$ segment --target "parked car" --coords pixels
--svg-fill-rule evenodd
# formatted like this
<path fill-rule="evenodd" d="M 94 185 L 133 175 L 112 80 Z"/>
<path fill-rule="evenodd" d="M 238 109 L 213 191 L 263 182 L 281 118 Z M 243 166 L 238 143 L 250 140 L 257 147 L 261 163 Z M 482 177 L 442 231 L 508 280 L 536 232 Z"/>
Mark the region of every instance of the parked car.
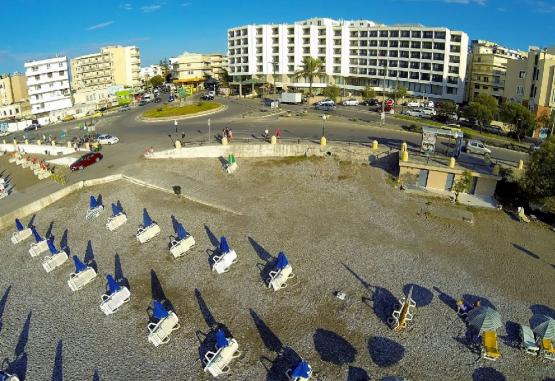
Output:
<path fill-rule="evenodd" d="M 160 97 L 156 97 L 154 100 L 155 103 L 160 103 L 162 101 Z"/>
<path fill-rule="evenodd" d="M 144 100 L 142 100 L 139 102 L 139 106 L 143 106 L 147 104 L 148 102 Z"/>
<path fill-rule="evenodd" d="M 504 132 L 501 127 L 492 125 L 491 125 L 484 127 L 484 131 L 495 134 L 499 135 L 503 135 L 504 133 Z"/>
<path fill-rule="evenodd" d="M 410 101 L 405 104 L 408 107 L 419 107 L 421 106 L 420 102 L 414 101 Z"/>
<path fill-rule="evenodd" d="M 376 99 L 366 99 L 360 103 L 361 105 L 370 106 L 374 106 L 379 104 L 379 101 Z"/>
<path fill-rule="evenodd" d="M 118 111 L 122 112 L 129 111 L 131 109 L 129 105 L 124 105 L 120 107 Z"/>
<path fill-rule="evenodd" d="M 101 144 L 104 145 L 108 145 L 115 144 L 119 142 L 119 138 L 116 138 L 118 137 L 107 134 L 102 134 L 97 137 L 97 141 Z"/>
<path fill-rule="evenodd" d="M 430 117 L 436 115 L 436 111 L 434 109 L 428 108 L 422 108 L 418 110 L 424 115 Z"/>
<path fill-rule="evenodd" d="M 474 153 L 482 155 L 489 155 L 491 154 L 491 150 L 485 146 L 483 142 L 478 140 L 468 140 L 465 148 L 467 153 Z"/>
<path fill-rule="evenodd" d="M 209 101 L 214 100 L 214 96 L 213 96 L 209 94 L 203 94 L 201 97 L 202 100 L 206 100 Z"/>
<path fill-rule="evenodd" d="M 170 95 L 168 99 L 169 104 L 170 103 L 174 101 L 175 100 L 175 96 L 174 95 Z"/>
<path fill-rule="evenodd" d="M 320 101 L 315 104 L 316 105 L 328 105 L 335 106 L 335 102 L 333 100 L 329 99 L 325 99 L 325 100 Z"/>
<path fill-rule="evenodd" d="M 71 121 L 75 119 L 76 118 L 72 115 L 65 115 L 62 119 L 62 121 L 66 122 L 67 121 Z"/>
<path fill-rule="evenodd" d="M 352 98 L 352 99 L 343 100 L 342 105 L 347 106 L 357 106 L 359 105 L 359 101 L 356 99 Z"/>
<path fill-rule="evenodd" d="M 97 111 L 93 113 L 92 112 L 91 118 L 99 118 L 103 116 L 103 112 L 101 111 Z"/>
<path fill-rule="evenodd" d="M 22 131 L 34 131 L 39 129 L 40 128 L 41 128 L 40 124 L 34 123 L 29 126 L 23 129 L 25 130 Z"/>
<path fill-rule="evenodd" d="M 408 109 L 403 112 L 406 115 L 413 117 L 422 117 L 422 112 L 416 109 Z"/>
<path fill-rule="evenodd" d="M 317 104 L 313 107 L 317 110 L 326 111 L 332 111 L 336 109 L 336 107 L 334 104 L 328 103 L 325 103 L 321 104 Z"/>
<path fill-rule="evenodd" d="M 102 153 L 96 152 L 91 152 L 82 156 L 76 161 L 70 165 L 70 170 L 72 171 L 81 170 L 91 165 L 100 161 L 103 157 Z"/>

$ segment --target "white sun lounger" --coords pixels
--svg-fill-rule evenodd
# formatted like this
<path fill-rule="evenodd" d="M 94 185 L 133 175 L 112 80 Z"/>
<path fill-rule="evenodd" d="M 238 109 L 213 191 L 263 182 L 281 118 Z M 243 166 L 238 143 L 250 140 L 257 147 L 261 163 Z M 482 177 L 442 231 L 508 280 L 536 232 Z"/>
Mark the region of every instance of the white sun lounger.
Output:
<path fill-rule="evenodd" d="M 173 239 L 170 244 L 170 252 L 174 258 L 178 258 L 183 256 L 189 250 L 195 245 L 195 239 L 190 235 L 189 235 L 183 239 L 179 240 L 177 239 Z"/>
<path fill-rule="evenodd" d="M 30 253 L 31 257 L 35 257 L 39 255 L 48 250 L 48 243 L 47 239 L 43 239 L 42 241 L 38 242 L 32 243 L 29 250 L 29 255 Z"/>
<path fill-rule="evenodd" d="M 20 231 L 16 231 L 12 233 L 11 240 L 13 244 L 16 244 L 25 240 L 31 236 L 32 232 L 30 228 L 24 228 L 26 229 Z"/>
<path fill-rule="evenodd" d="M 62 250 L 56 254 L 45 256 L 42 265 L 46 272 L 49 273 L 59 267 L 68 260 L 68 256 L 66 252 Z"/>
<path fill-rule="evenodd" d="M 19 155 L 21 154 L 17 153 L 16 154 L 10 157 L 8 161 L 10 163 L 15 163 L 18 159 L 21 156 Z"/>
<path fill-rule="evenodd" d="M 16 156 L 15 164 L 17 165 L 21 165 L 25 162 L 27 161 L 25 157 L 26 156 L 20 155 L 18 156 Z"/>
<path fill-rule="evenodd" d="M 237 341 L 234 339 L 229 339 L 229 344 L 226 346 L 217 350 L 215 353 L 210 351 L 206 353 L 203 362 L 205 364 L 204 371 L 210 373 L 213 377 L 217 377 L 223 374 L 229 373 L 230 371 L 229 365 L 233 359 L 240 357 L 241 353 L 238 349 L 239 347 Z"/>
<path fill-rule="evenodd" d="M 52 174 L 53 173 L 47 170 L 43 170 L 42 172 L 38 174 L 38 179 L 41 180 L 51 177 Z"/>
<path fill-rule="evenodd" d="M 123 304 L 127 303 L 130 299 L 130 291 L 125 287 L 121 287 L 119 290 L 110 295 L 105 295 L 107 294 L 102 295 L 102 302 L 99 308 L 107 315 L 115 313 Z"/>
<path fill-rule="evenodd" d="M 22 169 L 23 168 L 28 168 L 33 164 L 31 160 L 29 160 L 25 159 L 25 160 L 21 162 Z"/>
<path fill-rule="evenodd" d="M 104 209 L 105 208 L 101 205 L 99 205 L 93 208 L 89 208 L 86 213 L 86 217 L 85 215 L 86 220 L 89 220 L 97 217 L 101 214 Z"/>
<path fill-rule="evenodd" d="M 526 325 L 520 325 L 520 332 L 521 348 L 528 354 L 534 355 L 538 355 L 540 349 L 535 340 L 534 335 L 530 327 Z"/>
<path fill-rule="evenodd" d="M 278 270 L 270 271 L 269 276 L 271 277 L 268 281 L 268 287 L 274 289 L 275 292 L 287 286 L 287 281 L 295 276 L 292 272 L 292 268 L 289 264 L 282 269 Z"/>
<path fill-rule="evenodd" d="M 68 281 L 68 285 L 72 291 L 77 291 L 79 290 L 96 278 L 98 274 L 96 272 L 92 267 L 88 266 L 87 269 L 78 273 L 71 273 Z"/>
<path fill-rule="evenodd" d="M 235 172 L 238 168 L 238 166 L 236 162 L 234 162 L 225 166 L 225 169 L 228 174 L 231 174 Z"/>
<path fill-rule="evenodd" d="M 517 209 L 519 220 L 523 222 L 528 223 L 530 222 L 530 219 L 526 215 L 523 207 L 518 207 Z"/>
<path fill-rule="evenodd" d="M 155 237 L 160 234 L 160 228 L 156 223 L 152 223 L 152 224 L 145 228 L 146 227 L 140 227 L 137 232 L 136 235 L 137 240 L 142 244 L 148 242 Z"/>
<path fill-rule="evenodd" d="M 159 345 L 168 343 L 170 340 L 169 335 L 174 331 L 180 328 L 179 319 L 173 311 L 169 311 L 168 316 L 162 319 L 156 323 L 149 323 L 148 328 L 149 332 L 148 339 L 154 346 L 158 347 Z"/>
<path fill-rule="evenodd" d="M 212 270 L 220 274 L 224 273 L 228 271 L 232 264 L 236 263 L 238 259 L 235 250 L 232 249 L 226 252 L 221 255 L 213 257 L 214 262 Z"/>
<path fill-rule="evenodd" d="M 107 221 L 106 226 L 110 231 L 113 231 L 117 229 L 123 225 L 127 222 L 127 217 L 125 213 L 120 213 L 115 216 L 113 216 L 109 217 Z"/>

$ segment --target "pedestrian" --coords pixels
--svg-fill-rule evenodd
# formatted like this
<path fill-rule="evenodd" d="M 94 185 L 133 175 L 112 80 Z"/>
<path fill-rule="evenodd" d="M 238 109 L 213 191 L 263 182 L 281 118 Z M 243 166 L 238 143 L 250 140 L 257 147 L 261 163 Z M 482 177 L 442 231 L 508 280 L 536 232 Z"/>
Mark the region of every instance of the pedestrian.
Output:
<path fill-rule="evenodd" d="M 185 139 L 185 135 L 184 131 L 181 135 L 181 137 L 182 143 Z"/>
<path fill-rule="evenodd" d="M 232 131 L 230 128 L 228 131 L 228 140 L 231 141 L 232 139 Z"/>
<path fill-rule="evenodd" d="M 274 134 L 278 140 L 281 136 L 281 130 L 278 126 L 275 130 Z"/>

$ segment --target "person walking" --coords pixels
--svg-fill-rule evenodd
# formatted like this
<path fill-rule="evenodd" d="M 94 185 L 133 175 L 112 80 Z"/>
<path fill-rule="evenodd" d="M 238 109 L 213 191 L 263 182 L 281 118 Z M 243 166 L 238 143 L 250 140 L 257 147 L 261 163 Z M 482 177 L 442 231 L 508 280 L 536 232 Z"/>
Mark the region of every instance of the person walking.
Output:
<path fill-rule="evenodd" d="M 278 126 L 275 130 L 274 134 L 278 140 L 281 136 L 281 130 Z"/>

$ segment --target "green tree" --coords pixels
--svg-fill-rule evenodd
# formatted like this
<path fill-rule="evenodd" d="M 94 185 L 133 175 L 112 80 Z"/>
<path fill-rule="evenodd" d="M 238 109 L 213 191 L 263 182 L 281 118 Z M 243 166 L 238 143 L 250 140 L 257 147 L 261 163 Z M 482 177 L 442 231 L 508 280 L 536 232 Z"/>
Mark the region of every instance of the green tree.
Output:
<path fill-rule="evenodd" d="M 523 137 L 532 133 L 536 125 L 536 121 L 533 113 L 529 111 L 529 109 L 522 105 L 514 102 L 506 102 L 501 109 L 501 119 L 505 122 L 513 125 L 513 132 L 519 140 Z"/>
<path fill-rule="evenodd" d="M 458 200 L 460 193 L 465 193 L 469 191 L 472 183 L 472 176 L 470 172 L 466 170 L 465 169 L 457 181 L 455 183 L 452 188 L 452 190 L 455 194 L 455 202 L 458 202 Z"/>
<path fill-rule="evenodd" d="M 320 76 L 324 71 L 323 62 L 319 59 L 308 56 L 304 57 L 301 69 L 294 73 L 294 77 L 301 77 L 309 80 L 309 95 L 312 96 L 312 87 L 315 77 Z"/>
<path fill-rule="evenodd" d="M 328 98 L 329 98 L 335 102 L 340 93 L 340 90 L 338 86 L 334 85 L 328 85 L 327 87 L 323 89 L 322 94 L 324 96 Z"/>
<path fill-rule="evenodd" d="M 221 73 L 219 77 L 219 80 L 222 87 L 229 87 L 229 82 L 233 81 L 227 70 L 224 68 Z"/>
<path fill-rule="evenodd" d="M 407 96 L 408 91 L 407 90 L 404 86 L 400 86 L 400 88 L 399 86 L 393 94 L 398 99 L 396 100 L 403 99 Z"/>
<path fill-rule="evenodd" d="M 368 86 L 362 92 L 362 97 L 365 99 L 371 99 L 376 97 L 376 93 L 374 89 L 373 88 Z"/>
<path fill-rule="evenodd" d="M 164 82 L 164 80 L 161 75 L 155 75 L 157 76 L 153 76 L 149 81 L 150 85 L 155 88 L 161 86 Z"/>
<path fill-rule="evenodd" d="M 467 107 L 464 113 L 466 117 L 474 119 L 478 121 L 480 128 L 480 132 L 482 132 L 484 126 L 489 124 L 493 120 L 498 117 L 499 111 L 497 100 L 493 97 L 489 95 L 480 94 L 474 98 L 474 99 Z"/>
<path fill-rule="evenodd" d="M 553 205 L 555 198 L 555 136 L 552 136 L 544 142 L 539 149 L 532 154 L 527 166 L 525 174 L 522 180 L 523 187 L 531 200 L 535 201 L 539 201 Z"/>
<path fill-rule="evenodd" d="M 437 114 L 435 118 L 435 120 L 436 120 L 443 123 L 447 123 L 450 119 L 450 115 L 456 113 L 457 111 L 457 106 L 455 102 L 451 101 L 443 101 L 439 103 L 439 104 L 436 108 Z"/>

